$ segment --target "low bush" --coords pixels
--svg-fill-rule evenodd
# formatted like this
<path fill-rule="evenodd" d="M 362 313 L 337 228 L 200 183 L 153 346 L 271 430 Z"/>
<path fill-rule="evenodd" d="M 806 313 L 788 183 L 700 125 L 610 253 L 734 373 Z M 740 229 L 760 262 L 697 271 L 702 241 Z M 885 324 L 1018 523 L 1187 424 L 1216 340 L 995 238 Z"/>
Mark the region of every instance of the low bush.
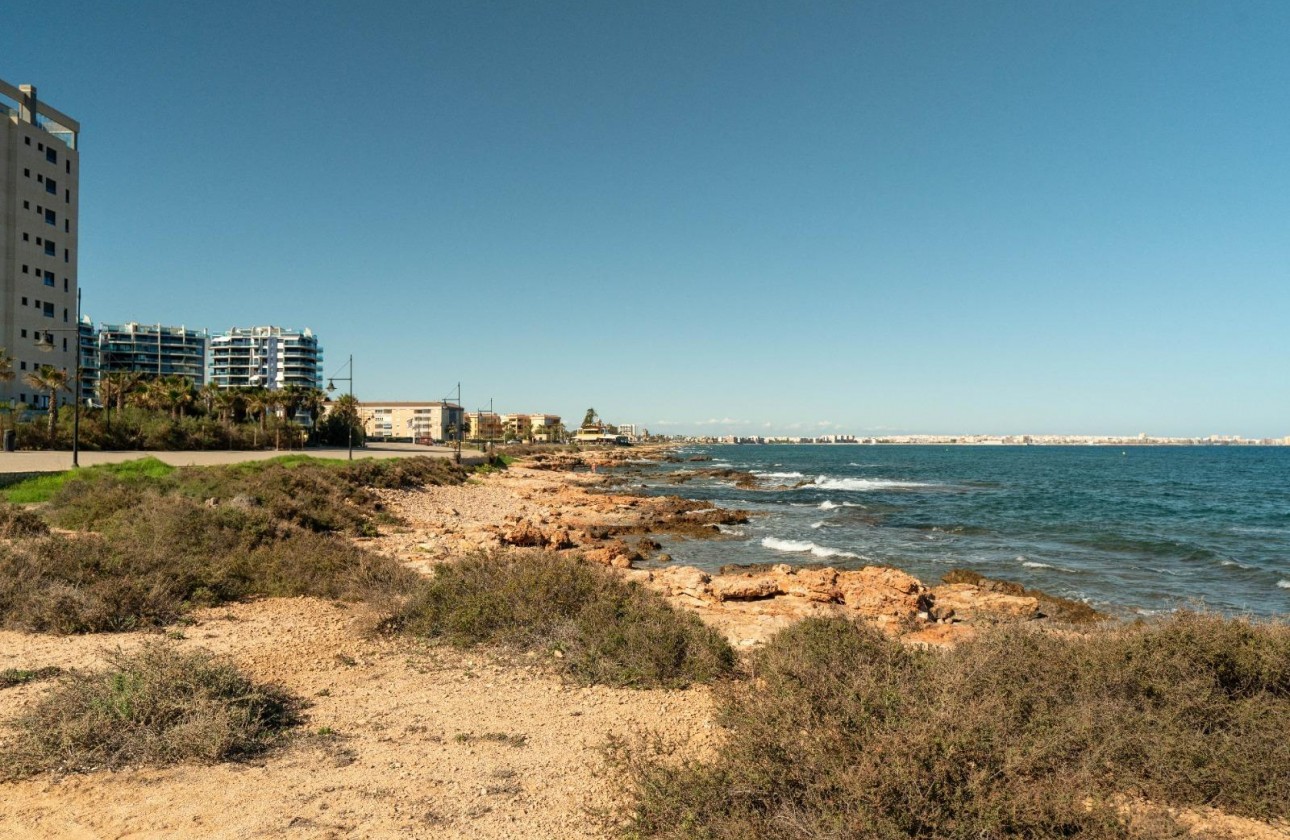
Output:
<path fill-rule="evenodd" d="M 119 631 L 170 623 L 190 607 L 213 605 L 246 597 L 311 595 L 324 598 L 384 600 L 410 588 L 418 577 L 395 560 L 364 551 L 341 537 L 314 532 L 279 520 L 263 509 L 228 505 L 208 506 L 183 497 L 150 495 L 140 504 L 124 508 L 97 523 L 100 533 L 71 537 L 56 535 L 0 548 L 0 628 L 63 633 Z"/>
<path fill-rule="evenodd" d="M 0 502 L 0 538 L 11 539 L 19 539 L 45 535 L 50 532 L 48 526 L 40 516 L 24 508 L 12 503 Z"/>
<path fill-rule="evenodd" d="M 8 776 L 20 777 L 44 771 L 83 771 L 143 764 L 160 765 L 189 761 L 212 762 L 243 758 L 261 752 L 278 741 L 287 729 L 298 723 L 299 702 L 277 687 L 255 683 L 231 665 L 202 652 L 186 653 L 156 642 L 130 654 L 118 653 L 110 658 L 110 670 L 97 673 L 74 672 L 64 677 L 29 711 L 14 723 L 15 736 L 0 752 Z"/>
<path fill-rule="evenodd" d="M 435 574 L 391 621 L 391 627 L 411 634 L 439 639 L 455 645 L 498 644 L 518 650 L 555 654 L 568 675 L 581 682 L 637 687 L 682 687 L 695 682 L 706 682 L 730 673 L 734 653 L 719 634 L 704 625 L 695 615 L 674 610 L 655 594 L 592 564 L 554 554 L 482 554 L 436 567 Z"/>
<path fill-rule="evenodd" d="M 946 654 L 907 649 L 872 629 L 841 620 L 807 620 L 777 635 L 752 661 L 753 680 L 719 687 L 720 720 L 729 732 L 713 762 L 679 765 L 631 751 L 620 754 L 633 779 L 637 801 L 629 833 L 636 837 L 737 838 L 1177 837 L 1179 828 L 1162 808 L 1124 809 L 1124 803 L 1139 798 L 1158 806 L 1208 805 L 1257 819 L 1290 816 L 1290 692 L 1290 628 L 1186 614 L 1154 626 L 1101 630 L 1075 637 L 1017 627 L 999 628 Z"/>
<path fill-rule="evenodd" d="M 0 670 L 0 690 L 52 678 L 63 673 L 63 669 L 56 666 L 46 666 L 41 668 L 31 669 L 19 669 L 11 668 Z"/>

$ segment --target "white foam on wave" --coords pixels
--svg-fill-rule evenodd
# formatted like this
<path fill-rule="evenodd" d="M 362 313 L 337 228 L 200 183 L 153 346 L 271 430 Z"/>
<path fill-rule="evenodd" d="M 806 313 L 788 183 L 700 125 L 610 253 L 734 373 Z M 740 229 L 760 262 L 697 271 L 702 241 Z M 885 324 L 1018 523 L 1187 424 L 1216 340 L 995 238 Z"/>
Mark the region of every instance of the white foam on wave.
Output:
<path fill-rule="evenodd" d="M 829 500 L 825 500 L 818 506 L 820 510 L 831 510 L 840 506 Z"/>
<path fill-rule="evenodd" d="M 856 478 L 837 478 L 821 475 L 811 484 L 803 485 L 807 488 L 859 492 L 868 492 L 892 489 L 910 489 L 936 487 L 941 485 L 928 483 L 880 479 Z"/>
<path fill-rule="evenodd" d="M 752 474 L 762 478 L 797 479 L 805 478 L 803 474 L 799 472 L 784 472 L 762 471 L 753 471 Z"/>
<path fill-rule="evenodd" d="M 746 533 L 739 528 L 718 523 L 717 527 L 720 533 L 724 535 L 743 537 Z"/>
<path fill-rule="evenodd" d="M 858 558 L 859 555 L 824 546 L 808 541 L 782 539 L 774 537 L 764 537 L 761 542 L 762 546 L 778 551 L 792 553 L 808 553 L 817 557 L 841 557 Z"/>
<path fill-rule="evenodd" d="M 811 529 L 817 529 L 821 528 L 826 524 L 822 521 L 818 521 L 810 525 Z"/>
<path fill-rule="evenodd" d="M 1290 589 L 1290 579 L 1282 579 L 1278 581 L 1277 586 L 1284 589 Z"/>
<path fill-rule="evenodd" d="M 1035 561 L 1024 560 L 1021 564 L 1023 567 L 1039 569 L 1056 569 L 1053 565 Z"/>

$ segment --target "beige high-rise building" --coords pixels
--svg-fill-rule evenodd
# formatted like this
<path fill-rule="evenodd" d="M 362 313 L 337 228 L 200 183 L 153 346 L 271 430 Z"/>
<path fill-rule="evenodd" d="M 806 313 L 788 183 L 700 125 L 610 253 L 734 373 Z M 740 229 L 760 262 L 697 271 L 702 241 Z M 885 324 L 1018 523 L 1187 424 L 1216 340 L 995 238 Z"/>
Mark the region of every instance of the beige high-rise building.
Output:
<path fill-rule="evenodd" d="M 23 381 L 26 374 L 47 364 L 68 371 L 71 385 L 75 368 L 77 334 L 78 150 L 79 123 L 38 99 L 35 86 L 14 86 L 0 79 L 0 345 L 12 357 L 15 376 L 11 382 L 0 382 L 0 401 L 17 400 L 36 407 L 45 407 L 49 397 L 36 393 Z M 72 400 L 70 391 L 60 401 Z"/>

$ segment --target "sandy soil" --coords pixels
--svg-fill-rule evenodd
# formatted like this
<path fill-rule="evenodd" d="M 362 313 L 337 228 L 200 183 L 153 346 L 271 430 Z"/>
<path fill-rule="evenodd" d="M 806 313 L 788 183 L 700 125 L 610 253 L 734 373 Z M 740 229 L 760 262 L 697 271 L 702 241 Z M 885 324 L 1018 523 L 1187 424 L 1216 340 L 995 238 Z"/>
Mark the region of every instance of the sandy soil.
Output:
<path fill-rule="evenodd" d="M 543 668 L 476 651 L 467 652 L 369 636 L 374 617 L 364 609 L 309 599 L 276 599 L 204 611 L 176 644 L 224 653 L 258 678 L 276 681 L 311 701 L 306 724 L 290 746 L 250 763 L 132 770 L 33 779 L 0 787 L 0 837 L 156 838 L 193 836 L 227 838 L 274 837 L 594 838 L 610 834 L 606 816 L 620 797 L 600 752 L 610 735 L 657 734 L 699 757 L 712 740 L 711 701 L 707 691 L 635 691 L 571 686 Z M 0 667 L 99 667 L 105 650 L 134 647 L 155 634 L 79 637 L 36 636 L 0 632 Z M 9 720 L 50 685 L 39 683 L 0 691 L 0 721 Z"/>

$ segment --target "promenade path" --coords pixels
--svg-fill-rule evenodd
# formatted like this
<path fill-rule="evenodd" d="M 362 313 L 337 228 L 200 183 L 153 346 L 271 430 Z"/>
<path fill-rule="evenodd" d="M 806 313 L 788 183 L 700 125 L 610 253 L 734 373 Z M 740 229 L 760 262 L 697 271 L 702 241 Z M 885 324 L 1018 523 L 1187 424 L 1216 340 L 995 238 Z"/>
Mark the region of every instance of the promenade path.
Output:
<path fill-rule="evenodd" d="M 116 463 L 148 457 L 153 457 L 175 466 L 204 465 L 218 465 L 263 460 L 291 454 L 305 454 L 313 457 L 346 459 L 347 448 L 318 447 L 291 451 L 258 450 L 250 451 L 208 450 L 188 451 L 80 451 L 79 458 L 81 466 Z M 17 452 L 0 452 L 0 474 L 54 472 L 69 470 L 72 466 L 72 455 L 70 451 L 21 451 Z M 448 447 L 393 443 L 374 443 L 354 450 L 354 459 L 371 458 L 383 459 L 420 456 L 441 457 L 452 457 L 455 450 Z M 484 456 L 479 451 L 463 450 L 462 461 L 466 464 L 481 463 Z"/>

